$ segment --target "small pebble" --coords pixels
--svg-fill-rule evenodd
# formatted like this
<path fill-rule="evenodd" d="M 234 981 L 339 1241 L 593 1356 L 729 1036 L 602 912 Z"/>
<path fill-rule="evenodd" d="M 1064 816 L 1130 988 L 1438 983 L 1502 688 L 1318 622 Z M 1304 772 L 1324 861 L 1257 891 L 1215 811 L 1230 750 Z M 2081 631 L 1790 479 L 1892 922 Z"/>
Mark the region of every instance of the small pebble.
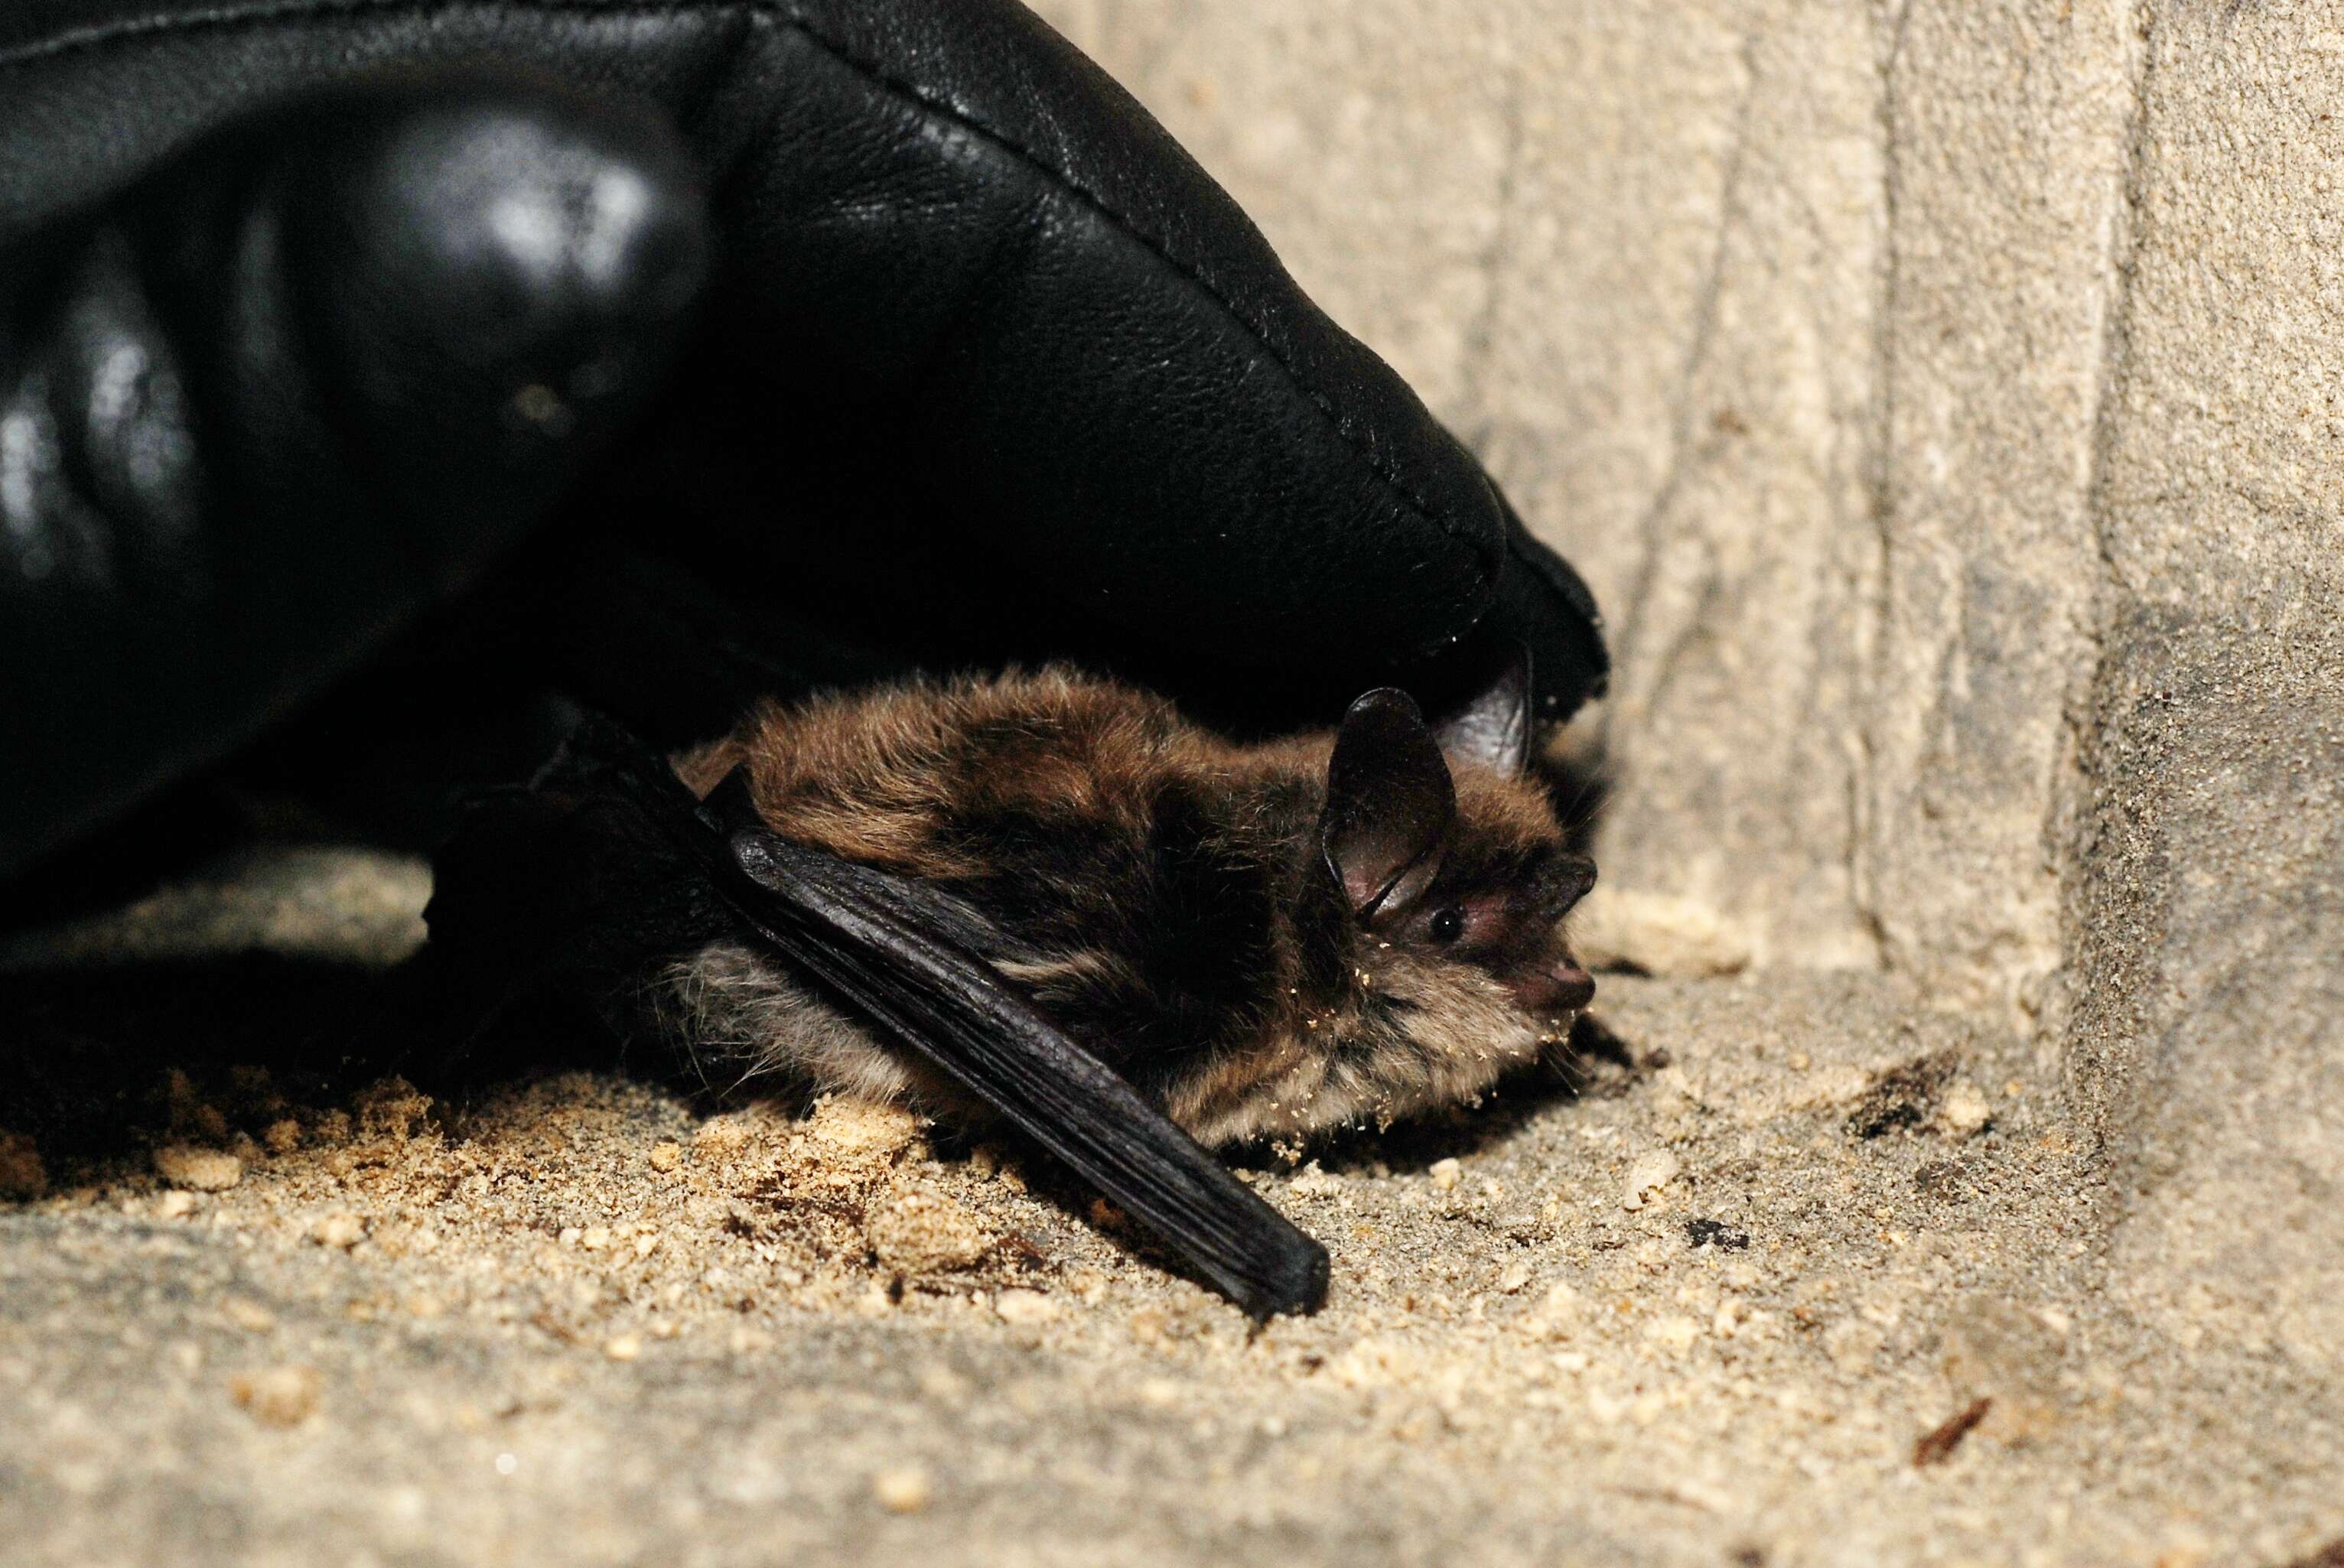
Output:
<path fill-rule="evenodd" d="M 1637 1210 L 1643 1207 L 1648 1194 L 1665 1185 L 1678 1174 L 1682 1167 L 1680 1158 L 1672 1151 L 1658 1150 L 1639 1157 L 1631 1168 L 1622 1198 L 1622 1207 L 1629 1211 Z"/>
<path fill-rule="evenodd" d="M 950 1403 L 956 1403 L 966 1399 L 973 1390 L 970 1381 L 946 1366 L 932 1364 L 922 1369 L 916 1376 L 922 1392 L 931 1400 Z"/>
<path fill-rule="evenodd" d="M 1991 1108 L 1983 1092 L 1973 1083 L 1964 1080 L 1948 1086 L 1938 1113 L 1939 1121 L 1945 1130 L 1958 1138 L 1972 1137 L 1984 1128 L 1991 1118 Z"/>
<path fill-rule="evenodd" d="M 598 1225 L 587 1228 L 582 1231 L 578 1244 L 585 1249 L 591 1251 L 605 1249 L 611 1245 L 612 1238 L 610 1228 Z"/>
<path fill-rule="evenodd" d="M 268 1310 L 257 1303 L 241 1298 L 232 1298 L 224 1305 L 225 1315 L 237 1327 L 250 1332 L 268 1332 L 275 1328 L 275 1318 Z"/>
<path fill-rule="evenodd" d="M 355 1215 L 346 1211 L 338 1210 L 320 1217 L 310 1225 L 308 1233 L 310 1239 L 319 1245 L 345 1250 L 353 1248 L 365 1239 L 367 1232 L 365 1223 Z"/>
<path fill-rule="evenodd" d="M 1051 1321 L 1058 1316 L 1057 1303 L 1046 1295 L 1031 1290 L 1012 1289 L 1001 1291 L 995 1303 L 995 1313 L 1005 1321 L 1016 1325 L 1032 1325 Z"/>
<path fill-rule="evenodd" d="M 1461 1164 L 1456 1158 L 1446 1158 L 1435 1162 L 1430 1168 L 1429 1177 L 1433 1186 L 1439 1190 L 1447 1191 L 1454 1189 L 1461 1179 Z"/>
<path fill-rule="evenodd" d="M 897 1514 L 910 1514 L 924 1512 L 934 1498 L 932 1483 L 925 1471 L 914 1465 L 881 1471 L 873 1477 L 872 1487 L 874 1499 L 883 1509 Z"/>
<path fill-rule="evenodd" d="M 648 1159 L 652 1168 L 662 1173 L 674 1171 L 679 1167 L 682 1156 L 681 1145 L 672 1141 L 664 1141 L 654 1146 L 649 1153 Z"/>
<path fill-rule="evenodd" d="M 1339 1179 L 1321 1169 L 1318 1161 L 1314 1159 L 1290 1179 L 1289 1189 L 1295 1195 L 1306 1197 L 1326 1197 L 1339 1193 L 1343 1189 Z"/>
<path fill-rule="evenodd" d="M 242 1175 L 242 1162 L 231 1154 L 185 1145 L 168 1145 L 155 1148 L 152 1158 L 157 1173 L 175 1187 L 204 1191 L 224 1190 L 237 1184 Z"/>
<path fill-rule="evenodd" d="M 1500 1292 L 1509 1294 L 1518 1292 L 1527 1285 L 1531 1277 L 1531 1270 L 1525 1262 L 1517 1261 L 1506 1267 L 1499 1275 L 1495 1284 Z"/>
<path fill-rule="evenodd" d="M 1581 1303 L 1576 1291 L 1567 1283 L 1556 1281 L 1550 1285 L 1537 1306 L 1516 1321 L 1520 1330 L 1533 1339 L 1560 1340 L 1571 1338 L 1580 1314 Z"/>
<path fill-rule="evenodd" d="M 1691 1317 L 1680 1313 L 1655 1318 L 1645 1324 L 1642 1332 L 1646 1340 L 1679 1355 L 1685 1353 L 1702 1332 L 1702 1325 Z"/>
<path fill-rule="evenodd" d="M 1137 1387 L 1137 1393 L 1142 1402 L 1157 1408 L 1168 1408 L 1178 1401 L 1180 1391 L 1178 1385 L 1171 1380 L 1164 1378 L 1150 1378 L 1143 1381 Z"/>
<path fill-rule="evenodd" d="M 191 1192 L 174 1189 L 161 1195 L 157 1202 L 156 1212 L 160 1219 L 177 1219 L 187 1217 L 196 1209 L 197 1199 Z"/>
<path fill-rule="evenodd" d="M 263 1424 L 285 1428 L 297 1426 L 317 1411 L 323 1382 L 315 1369 L 298 1366 L 286 1366 L 236 1377 L 228 1384 L 233 1401 Z"/>
<path fill-rule="evenodd" d="M 627 1334 L 612 1338 L 603 1346 L 606 1356 L 614 1361 L 630 1361 L 639 1359 L 642 1350 L 642 1342 L 639 1336 Z"/>

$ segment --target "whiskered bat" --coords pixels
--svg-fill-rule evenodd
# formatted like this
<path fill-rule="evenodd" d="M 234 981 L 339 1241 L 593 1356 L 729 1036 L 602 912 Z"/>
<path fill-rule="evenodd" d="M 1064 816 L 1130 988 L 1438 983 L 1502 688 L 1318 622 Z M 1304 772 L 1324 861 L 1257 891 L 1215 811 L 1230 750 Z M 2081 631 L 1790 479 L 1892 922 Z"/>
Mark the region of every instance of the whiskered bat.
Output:
<path fill-rule="evenodd" d="M 909 686 L 760 709 L 725 738 L 662 764 L 608 725 L 589 723 L 532 786 L 486 801 L 440 859 L 433 946 L 488 969 L 590 981 L 603 1004 L 670 1041 L 711 1082 L 777 1078 L 864 1098 L 903 1101 L 950 1121 L 1003 1118 L 1044 1144 L 1254 1314 L 1314 1309 L 1325 1292 L 1326 1256 L 1199 1147 L 1313 1134 L 1469 1099 L 1561 1035 L 1594 989 L 1563 942 L 1561 918 L 1593 883 L 1593 865 L 1568 851 L 1546 794 L 1522 774 L 1531 735 L 1527 670 L 1518 664 L 1475 703 L 1435 725 L 1394 688 L 1362 695 L 1335 731 L 1248 746 L 1212 734 L 1151 693 L 1063 671 Z"/>

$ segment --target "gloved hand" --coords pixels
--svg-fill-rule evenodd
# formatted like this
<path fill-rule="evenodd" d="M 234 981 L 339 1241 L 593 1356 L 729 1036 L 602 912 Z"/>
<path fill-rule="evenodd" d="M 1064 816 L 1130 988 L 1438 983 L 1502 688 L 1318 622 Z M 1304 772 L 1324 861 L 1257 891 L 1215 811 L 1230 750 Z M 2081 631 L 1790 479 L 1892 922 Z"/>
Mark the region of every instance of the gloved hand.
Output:
<path fill-rule="evenodd" d="M 1358 687 L 1396 676 L 1437 685 L 1460 639 L 1527 641 L 1550 716 L 1599 688 L 1605 665 L 1591 602 L 1566 564 L 1528 537 L 1480 469 L 1386 367 L 1303 298 L 1240 212 L 1127 96 L 1010 0 L 741 0 L 647 6 L 611 0 L 46 0 L 0 15 L 0 875 L 22 868 L 288 716 L 385 650 L 466 686 L 557 686 L 669 743 L 722 728 L 751 695 L 921 668 L 1071 655 L 1125 669 L 1201 706 L 1265 722 L 1320 717 Z"/>

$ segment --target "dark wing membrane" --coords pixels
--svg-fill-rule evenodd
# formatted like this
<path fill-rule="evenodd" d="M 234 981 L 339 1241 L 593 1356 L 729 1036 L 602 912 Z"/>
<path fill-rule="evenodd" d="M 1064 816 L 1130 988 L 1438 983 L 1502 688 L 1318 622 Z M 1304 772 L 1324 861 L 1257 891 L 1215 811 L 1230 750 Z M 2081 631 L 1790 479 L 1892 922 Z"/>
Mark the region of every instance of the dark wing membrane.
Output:
<path fill-rule="evenodd" d="M 664 761 L 614 723 L 589 716 L 528 786 L 487 791 L 467 802 L 459 826 L 433 857 L 433 895 L 424 913 L 432 937 L 427 957 L 459 1000 L 490 1008 L 551 989 L 631 979 L 653 961 L 683 954 L 733 932 L 738 919 L 712 883 L 708 855 L 697 841 L 717 836 Z"/>
<path fill-rule="evenodd" d="M 1328 1279 L 1328 1254 L 1002 979 L 990 966 L 945 936 L 959 916 L 933 888 L 787 842 L 760 827 L 739 827 L 728 842 L 743 883 L 734 905 L 764 938 L 794 963 L 826 982 L 940 1071 L 987 1104 L 1172 1246 L 1203 1277 L 1254 1318 L 1315 1310 L 1323 1302 Z"/>

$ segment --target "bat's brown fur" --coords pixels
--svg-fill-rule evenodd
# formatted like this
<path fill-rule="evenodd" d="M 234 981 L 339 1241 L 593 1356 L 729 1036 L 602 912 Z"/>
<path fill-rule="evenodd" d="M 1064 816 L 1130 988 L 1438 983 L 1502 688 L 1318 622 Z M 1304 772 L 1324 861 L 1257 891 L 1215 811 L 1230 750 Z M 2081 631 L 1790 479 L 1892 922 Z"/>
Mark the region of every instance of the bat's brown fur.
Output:
<path fill-rule="evenodd" d="M 1574 990 L 1557 1007 L 1552 975 L 1582 984 L 1562 944 L 1559 920 L 1592 873 L 1569 855 L 1544 793 L 1521 778 L 1451 757 L 1458 806 L 1435 882 L 1416 910 L 1386 909 L 1363 924 L 1326 865 L 1319 832 L 1332 735 L 1241 747 L 1190 724 L 1165 701 L 1119 684 L 1048 670 L 994 680 L 912 686 L 756 712 L 732 735 L 677 759 L 677 773 L 699 794 L 743 766 L 759 812 L 783 837 L 944 886 L 983 912 L 1003 934 L 995 965 L 1064 1027 L 1208 1144 L 1310 1132 L 1470 1098 L 1568 1026 Z M 662 1010 L 703 1058 L 721 1057 L 739 1074 L 782 1073 L 823 1089 L 952 1108 L 892 1049 L 750 948 L 724 942 L 679 962 L 661 980 Z M 1467 955 L 1426 935 L 1436 907 L 1481 910 L 1494 936 Z"/>

